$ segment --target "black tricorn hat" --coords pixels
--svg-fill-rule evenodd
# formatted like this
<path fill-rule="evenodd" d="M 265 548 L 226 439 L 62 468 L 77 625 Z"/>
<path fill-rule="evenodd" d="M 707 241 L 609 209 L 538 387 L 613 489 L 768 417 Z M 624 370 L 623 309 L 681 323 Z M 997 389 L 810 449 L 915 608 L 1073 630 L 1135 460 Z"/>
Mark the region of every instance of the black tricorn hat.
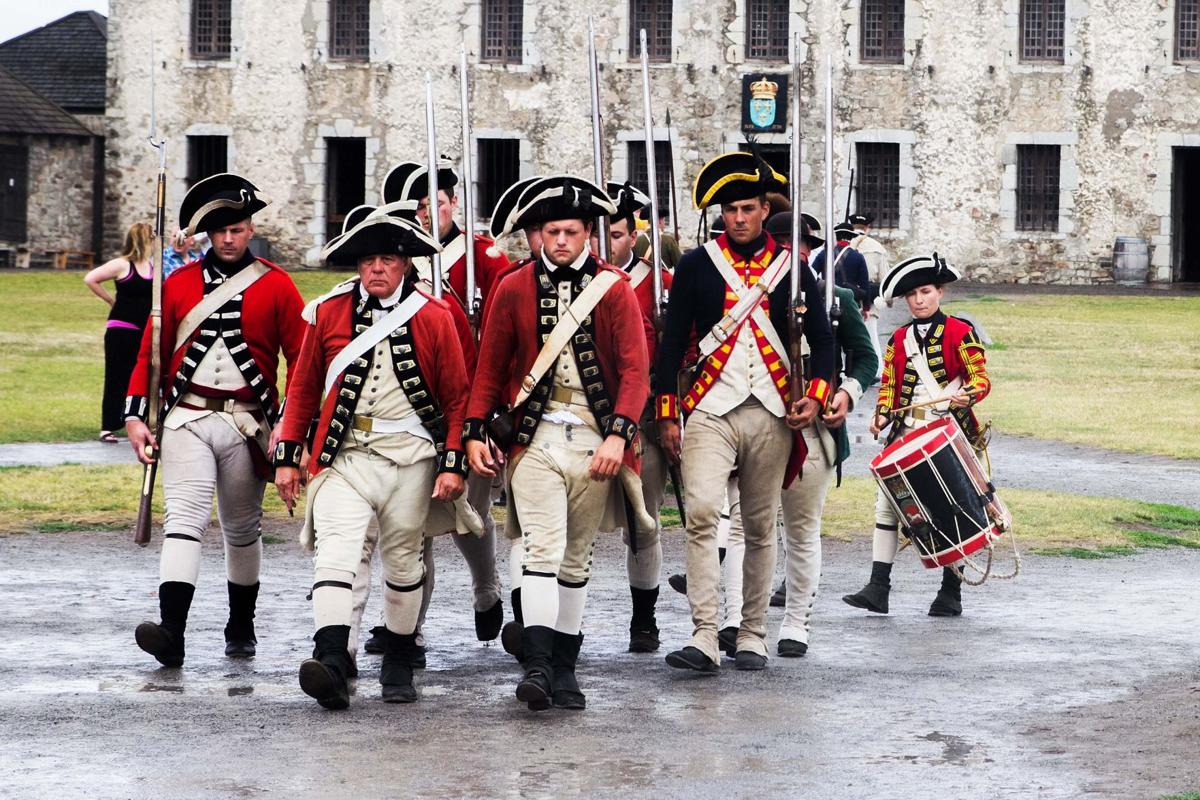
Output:
<path fill-rule="evenodd" d="M 961 278 L 961 273 L 934 252 L 931 256 L 920 256 L 907 259 L 893 266 L 884 278 L 880 286 L 880 296 L 890 307 L 895 297 L 902 297 L 912 290 L 925 285 L 943 285 Z"/>
<path fill-rule="evenodd" d="M 515 213 L 515 227 L 524 228 L 554 220 L 577 219 L 589 222 L 600 216 L 610 216 L 616 212 L 616 206 L 608 195 L 596 185 L 584 179 L 566 175 L 541 177 L 529 185 L 521 194 Z"/>
<path fill-rule="evenodd" d="M 385 178 L 381 192 L 382 203 L 387 204 L 402 200 L 424 200 L 428 195 L 427 179 L 428 171 L 427 165 L 416 162 L 406 161 L 394 166 Z M 438 191 L 448 191 L 459 183 L 459 179 L 452 167 L 452 161 L 442 156 L 438 162 Z"/>
<path fill-rule="evenodd" d="M 870 214 L 865 214 L 858 213 L 849 215 L 848 220 L 851 225 L 864 225 L 868 226 L 872 224 L 874 220 L 874 216 Z"/>
<path fill-rule="evenodd" d="M 607 193 L 616 207 L 616 212 L 610 216 L 615 221 L 629 215 L 637 215 L 639 211 L 644 210 L 650 203 L 650 196 L 627 181 L 625 183 L 607 182 L 606 187 Z"/>
<path fill-rule="evenodd" d="M 347 215 L 347 223 L 353 213 L 357 221 L 328 243 L 321 254 L 321 259 L 334 266 L 356 266 L 359 258 L 374 255 L 392 254 L 411 256 L 427 256 L 441 250 L 440 246 L 424 228 L 385 207 L 374 208 L 367 206 L 359 206 Z"/>
<path fill-rule="evenodd" d="M 696 178 L 693 188 L 693 203 L 697 209 L 703 209 L 715 204 L 722 204 L 759 197 L 770 191 L 778 191 L 787 185 L 787 178 L 773 169 L 766 161 L 750 152 L 733 152 L 717 156 L 702 167 Z"/>
<path fill-rule="evenodd" d="M 792 234 L 792 228 L 793 216 L 791 211 L 774 214 L 769 218 L 764 226 L 765 230 L 774 237 L 782 236 L 790 238 Z M 824 239 L 814 234 L 810 224 L 811 216 L 802 212 L 800 234 L 811 250 L 824 244 Z"/>
<path fill-rule="evenodd" d="M 201 180 L 189 189 L 182 201 L 179 213 L 179 226 L 191 236 L 199 232 L 205 233 L 242 222 L 268 205 L 270 200 L 259 196 L 257 187 L 244 178 L 230 173 L 221 173 Z"/>
<path fill-rule="evenodd" d="M 533 183 L 540 180 L 540 176 L 534 176 L 517 181 L 513 184 L 500 195 L 492 212 L 489 230 L 493 239 L 498 239 L 516 230 L 516 217 L 517 205 L 522 193 Z"/>
<path fill-rule="evenodd" d="M 850 240 L 858 236 L 859 232 L 854 229 L 853 224 L 850 220 L 845 220 L 835 225 L 833 229 L 837 239 L 842 240 Z"/>

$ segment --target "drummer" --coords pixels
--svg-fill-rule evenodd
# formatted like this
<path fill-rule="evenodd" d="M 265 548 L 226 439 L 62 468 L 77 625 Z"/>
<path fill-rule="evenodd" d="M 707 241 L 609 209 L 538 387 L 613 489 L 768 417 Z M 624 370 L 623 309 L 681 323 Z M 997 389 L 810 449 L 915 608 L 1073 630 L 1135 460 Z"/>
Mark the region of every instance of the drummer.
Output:
<path fill-rule="evenodd" d="M 895 298 L 903 296 L 914 319 L 895 330 L 886 348 L 876 412 L 869 429 L 876 436 L 886 429 L 888 445 L 904 434 L 950 414 L 957 420 L 967 438 L 977 449 L 982 447 L 980 425 L 971 407 L 985 398 L 991 389 L 983 346 L 970 323 L 940 311 L 945 285 L 961 278 L 960 273 L 935 254 L 903 260 L 888 272 L 879 289 L 882 298 L 890 308 Z M 871 575 L 869 583 L 859 592 L 842 597 L 847 604 L 881 614 L 887 614 L 892 564 L 898 548 L 898 518 L 882 488 L 877 493 Z M 961 579 L 953 567 L 943 567 L 942 584 L 928 612 L 930 616 L 961 616 Z M 945 397 L 944 402 L 922 406 L 924 402 Z M 896 414 L 894 410 L 919 405 Z"/>

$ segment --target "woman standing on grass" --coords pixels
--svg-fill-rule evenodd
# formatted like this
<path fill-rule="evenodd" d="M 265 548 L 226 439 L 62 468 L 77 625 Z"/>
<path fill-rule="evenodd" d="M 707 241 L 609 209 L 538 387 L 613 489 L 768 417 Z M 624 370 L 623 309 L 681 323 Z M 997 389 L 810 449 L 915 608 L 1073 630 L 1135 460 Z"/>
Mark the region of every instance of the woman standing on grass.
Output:
<path fill-rule="evenodd" d="M 136 362 L 143 330 L 150 312 L 153 269 L 150 251 L 153 234 L 149 223 L 134 223 L 127 232 L 121 255 L 87 273 L 83 280 L 88 288 L 111 307 L 105 331 L 105 373 L 100 441 L 111 444 L 118 441 L 113 432 L 124 427 L 123 405 L 131 373 Z M 102 284 L 110 280 L 115 282 L 116 297 L 111 296 Z"/>

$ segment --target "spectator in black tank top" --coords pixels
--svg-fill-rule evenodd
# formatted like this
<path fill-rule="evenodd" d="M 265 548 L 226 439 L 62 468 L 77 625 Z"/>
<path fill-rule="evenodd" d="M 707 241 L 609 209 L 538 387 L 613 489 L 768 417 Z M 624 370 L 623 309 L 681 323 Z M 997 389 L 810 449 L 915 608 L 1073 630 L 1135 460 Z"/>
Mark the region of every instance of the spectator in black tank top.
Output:
<path fill-rule="evenodd" d="M 111 307 L 105 331 L 105 373 L 100 441 L 110 443 L 117 442 L 114 432 L 124 427 L 123 404 L 131 373 L 136 362 L 143 329 L 150 313 L 153 266 L 151 257 L 152 229 L 148 223 L 134 223 L 127 232 L 122 253 L 116 258 L 88 272 L 83 279 L 88 288 Z M 110 280 L 115 282 L 115 297 L 108 292 L 102 284 Z"/>

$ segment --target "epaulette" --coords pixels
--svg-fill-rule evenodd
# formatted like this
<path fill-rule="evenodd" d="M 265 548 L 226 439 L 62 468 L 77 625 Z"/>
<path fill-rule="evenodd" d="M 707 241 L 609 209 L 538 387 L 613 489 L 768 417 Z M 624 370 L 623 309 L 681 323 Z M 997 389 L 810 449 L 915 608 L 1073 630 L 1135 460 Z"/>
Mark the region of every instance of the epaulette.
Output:
<path fill-rule="evenodd" d="M 322 303 L 333 298 L 349 292 L 354 288 L 357 278 L 352 278 L 335 285 L 331 290 L 311 301 L 305 306 L 302 312 L 302 318 L 309 324 L 316 325 L 316 309 Z"/>

